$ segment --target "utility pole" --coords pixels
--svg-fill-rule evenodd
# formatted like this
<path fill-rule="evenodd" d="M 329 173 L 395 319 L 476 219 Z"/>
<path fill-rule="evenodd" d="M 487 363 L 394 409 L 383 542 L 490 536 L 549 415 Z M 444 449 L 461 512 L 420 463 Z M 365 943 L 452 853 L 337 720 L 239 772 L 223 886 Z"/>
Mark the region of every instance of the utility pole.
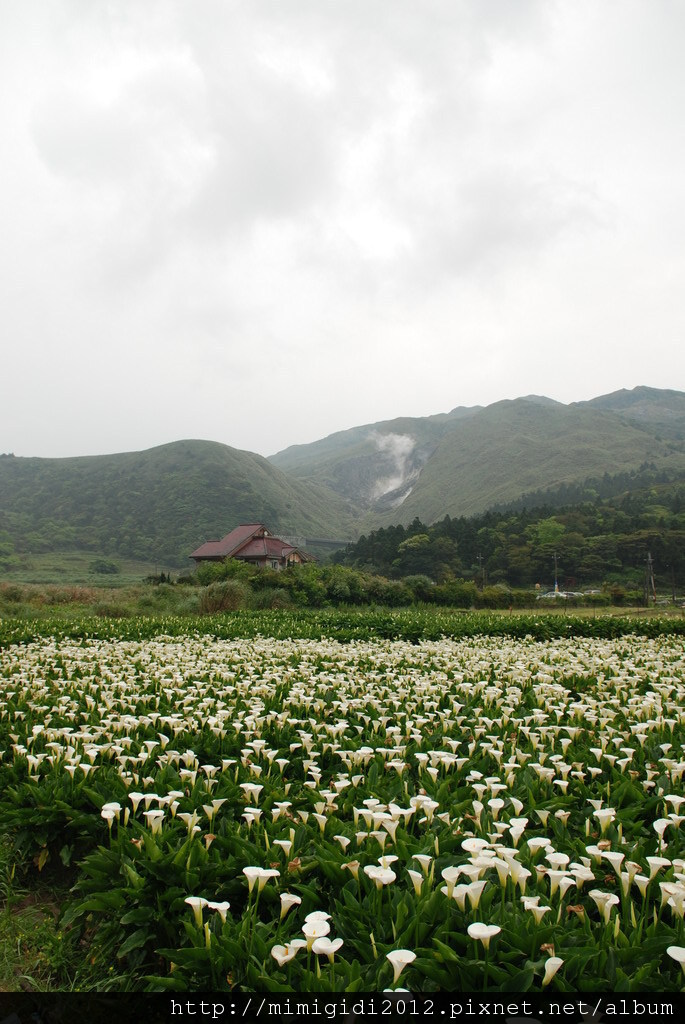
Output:
<path fill-rule="evenodd" d="M 558 581 L 558 575 L 557 554 L 555 550 L 554 555 L 554 592 L 557 593 L 559 592 Z"/>
<path fill-rule="evenodd" d="M 645 597 L 645 604 L 649 605 L 650 599 L 655 605 L 656 601 L 656 593 L 651 552 L 648 552 L 645 576 L 645 585 L 644 589 Z"/>

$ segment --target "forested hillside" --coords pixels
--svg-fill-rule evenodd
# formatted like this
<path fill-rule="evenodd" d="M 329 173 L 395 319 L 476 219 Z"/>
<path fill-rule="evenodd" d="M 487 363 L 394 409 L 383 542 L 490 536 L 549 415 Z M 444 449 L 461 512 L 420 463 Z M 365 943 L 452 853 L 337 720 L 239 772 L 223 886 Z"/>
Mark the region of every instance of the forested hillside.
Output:
<path fill-rule="evenodd" d="M 539 584 L 544 591 L 553 587 L 556 554 L 559 585 L 566 590 L 618 584 L 642 587 L 648 552 L 652 556 L 658 591 L 665 597 L 685 586 L 685 487 L 681 484 L 654 483 L 651 487 L 610 498 L 559 508 L 551 499 L 546 506 L 493 511 L 474 517 L 445 518 L 430 526 L 417 519 L 407 527 L 397 525 L 373 531 L 335 556 L 341 564 L 374 570 L 396 578 L 422 574 L 439 583 L 458 578 L 471 579 L 481 584 L 505 583 L 513 587 L 530 587 Z"/>
<path fill-rule="evenodd" d="M 240 522 L 266 522 L 272 531 L 293 531 L 306 535 L 348 538 L 354 536 L 351 519 L 334 496 L 327 495 L 321 487 L 290 479 L 261 456 L 208 441 L 183 441 L 136 453 L 65 459 L 41 459 L 0 456 L 0 565 L 9 566 L 25 552 L 83 550 L 180 566 L 187 565 L 189 553 L 207 539 L 220 538 Z"/>

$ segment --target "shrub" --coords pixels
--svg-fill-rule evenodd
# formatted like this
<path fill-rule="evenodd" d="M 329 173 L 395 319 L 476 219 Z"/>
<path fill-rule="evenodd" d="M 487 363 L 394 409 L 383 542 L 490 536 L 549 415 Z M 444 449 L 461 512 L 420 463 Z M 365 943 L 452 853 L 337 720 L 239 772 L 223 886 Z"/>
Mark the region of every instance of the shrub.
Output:
<path fill-rule="evenodd" d="M 259 571 L 256 567 L 249 564 L 233 558 L 228 558 L 218 562 L 203 562 L 196 568 L 196 580 L 205 587 L 212 583 L 224 580 L 238 580 L 246 582 L 251 582 Z"/>
<path fill-rule="evenodd" d="M 293 602 L 291 596 L 288 591 L 282 588 L 264 588 L 256 593 L 253 602 L 253 607 L 260 609 L 280 609 L 292 607 Z"/>
<path fill-rule="evenodd" d="M 507 608 L 512 602 L 512 594 L 508 587 L 498 584 L 498 585 L 486 587 L 476 594 L 476 599 L 475 603 L 476 607 L 495 609 L 496 608 Z"/>
<path fill-rule="evenodd" d="M 410 589 L 401 581 L 388 580 L 379 576 L 374 582 L 374 586 L 372 596 L 381 604 L 391 607 L 400 607 L 407 606 L 412 604 L 412 594 Z"/>
<path fill-rule="evenodd" d="M 403 582 L 410 589 L 415 600 L 425 602 L 433 602 L 435 599 L 435 582 L 425 575 L 413 575 L 405 577 Z"/>
<path fill-rule="evenodd" d="M 224 580 L 208 585 L 200 596 L 199 607 L 201 613 L 208 614 L 224 611 L 233 611 L 245 607 L 248 603 L 251 592 L 249 585 L 237 580 Z"/>
<path fill-rule="evenodd" d="M 476 600 L 477 588 L 473 582 L 462 579 L 457 579 L 440 584 L 434 588 L 434 600 L 441 605 L 459 608 L 469 608 L 474 606 Z"/>
<path fill-rule="evenodd" d="M 131 614 L 130 610 L 124 606 L 103 601 L 97 604 L 93 607 L 93 613 L 100 618 L 125 618 Z"/>
<path fill-rule="evenodd" d="M 590 607 L 605 607 L 611 604 L 611 596 L 605 592 L 600 594 L 585 594 L 583 603 Z"/>
<path fill-rule="evenodd" d="M 89 570 L 91 573 L 109 575 L 119 574 L 120 570 L 119 566 L 114 562 L 103 559 L 97 559 L 90 563 Z"/>
<path fill-rule="evenodd" d="M 97 602 L 98 594 L 98 590 L 94 588 L 75 587 L 47 587 L 41 595 L 41 602 L 50 605 L 73 604 L 73 603 L 86 604 Z"/>
<path fill-rule="evenodd" d="M 288 588 L 297 606 L 319 607 L 323 605 L 326 599 L 326 588 L 321 579 L 321 567 L 309 564 L 289 568 L 280 574 L 279 584 Z"/>

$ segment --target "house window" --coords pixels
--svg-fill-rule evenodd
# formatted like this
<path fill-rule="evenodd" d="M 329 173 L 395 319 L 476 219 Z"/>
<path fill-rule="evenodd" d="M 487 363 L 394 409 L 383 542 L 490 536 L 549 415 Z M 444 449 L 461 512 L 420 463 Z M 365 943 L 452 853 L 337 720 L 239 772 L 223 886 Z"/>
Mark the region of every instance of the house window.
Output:
<path fill-rule="evenodd" d="M 271 560 L 271 568 L 274 569 L 278 569 L 278 561 L 276 560 Z"/>

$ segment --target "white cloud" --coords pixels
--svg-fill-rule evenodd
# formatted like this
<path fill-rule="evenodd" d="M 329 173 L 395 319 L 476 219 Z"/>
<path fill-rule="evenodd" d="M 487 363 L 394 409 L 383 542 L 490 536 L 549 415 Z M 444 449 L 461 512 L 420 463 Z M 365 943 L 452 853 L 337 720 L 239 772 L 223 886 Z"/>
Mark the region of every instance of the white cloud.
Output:
<path fill-rule="evenodd" d="M 61 0 L 50 7 L 28 0 L 4 7 L 0 59 L 0 131 L 6 158 L 0 171 L 3 368 L 6 382 L 0 409 L 0 448 L 28 455 L 72 454 L 138 448 L 184 436 L 202 436 L 266 453 L 356 424 L 404 414 L 415 416 L 537 391 L 567 401 L 638 383 L 677 387 L 682 314 L 685 143 L 680 126 L 685 79 L 679 46 L 685 14 L 672 0 L 629 0 L 621 6 L 580 0 L 431 0 L 420 7 L 407 0 L 339 4 L 169 0 L 116 5 L 102 0 Z"/>

